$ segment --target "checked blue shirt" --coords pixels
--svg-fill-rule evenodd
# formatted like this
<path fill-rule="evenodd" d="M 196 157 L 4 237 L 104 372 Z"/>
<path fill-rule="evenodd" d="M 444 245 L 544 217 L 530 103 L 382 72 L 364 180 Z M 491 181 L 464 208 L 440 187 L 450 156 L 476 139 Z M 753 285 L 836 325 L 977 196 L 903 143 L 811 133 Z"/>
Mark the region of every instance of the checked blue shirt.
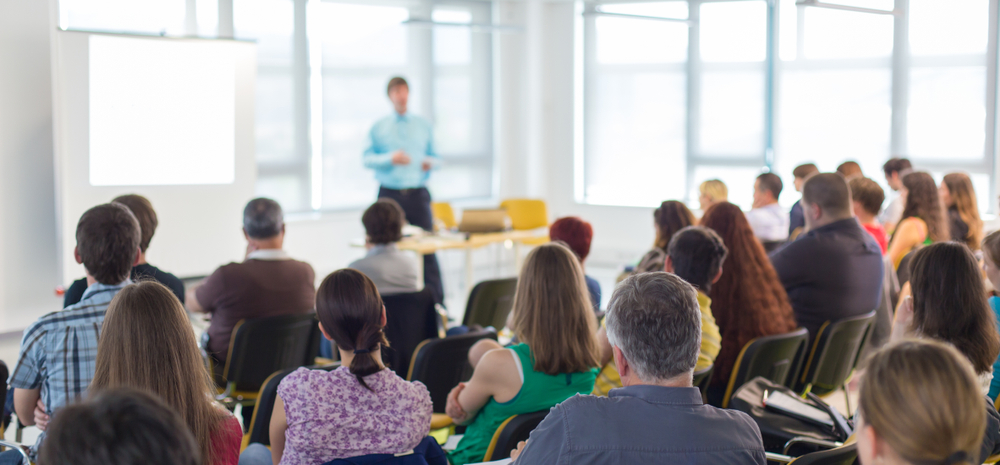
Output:
<path fill-rule="evenodd" d="M 114 286 L 96 283 L 87 288 L 81 301 L 60 311 L 47 314 L 31 325 L 24 331 L 17 363 L 12 372 L 9 382 L 12 388 L 25 389 L 40 389 L 41 399 L 49 414 L 76 400 L 84 395 L 94 375 L 99 334 L 108 305 L 117 293 L 132 281 L 128 280 Z"/>

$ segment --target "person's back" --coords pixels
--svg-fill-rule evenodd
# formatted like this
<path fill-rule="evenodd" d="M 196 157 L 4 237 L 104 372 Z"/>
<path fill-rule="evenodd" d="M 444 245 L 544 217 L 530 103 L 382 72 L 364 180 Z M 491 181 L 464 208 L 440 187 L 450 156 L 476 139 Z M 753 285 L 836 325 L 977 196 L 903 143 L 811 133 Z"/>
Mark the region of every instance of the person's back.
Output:
<path fill-rule="evenodd" d="M 575 396 L 555 406 L 531 434 L 527 443 L 512 454 L 516 465 L 551 464 L 600 464 L 617 463 L 640 464 L 685 463 L 738 464 L 765 464 L 765 456 L 759 429 L 752 419 L 743 412 L 719 409 L 704 404 L 699 389 L 691 385 L 699 348 L 700 312 L 694 288 L 675 275 L 657 272 L 630 276 L 618 286 L 611 298 L 606 319 L 608 337 L 625 387 L 612 390 L 608 397 Z"/>
<path fill-rule="evenodd" d="M 366 245 L 367 251 L 366 256 L 351 263 L 348 267 L 360 271 L 372 280 L 382 295 L 417 292 L 422 288 L 419 277 L 420 265 L 414 255 L 400 250 L 396 245 L 402 238 L 402 228 L 405 221 L 405 214 L 397 202 L 388 198 L 382 198 L 369 207 L 363 214 L 362 219 L 366 232 Z"/>
<path fill-rule="evenodd" d="M 817 174 L 808 180 L 803 189 L 803 204 L 808 232 L 771 255 L 771 261 L 787 293 L 799 325 L 808 329 L 813 337 L 825 321 L 835 321 L 873 311 L 879 306 L 882 291 L 883 265 L 881 249 L 872 237 L 863 229 L 852 215 L 850 191 L 844 178 L 836 173 Z"/>
<path fill-rule="evenodd" d="M 43 316 L 24 331 L 18 360 L 11 373 L 9 383 L 12 389 L 15 410 L 22 425 L 34 425 L 36 403 L 41 400 L 47 415 L 82 396 L 94 374 L 94 365 L 101 325 L 108 305 L 116 294 L 129 283 L 129 270 L 139 257 L 139 225 L 133 214 L 123 205 L 111 203 L 93 207 L 82 215 L 76 230 L 77 246 L 74 252 L 78 262 L 84 264 L 90 284 L 80 302 L 63 310 Z M 1 464 L 12 451 L 0 455 Z"/>
<path fill-rule="evenodd" d="M 244 212 L 244 232 L 249 244 L 245 262 L 228 264 L 219 268 L 199 286 L 189 291 L 188 306 L 191 311 L 211 313 L 211 323 L 207 331 L 208 337 L 207 351 L 219 362 L 225 362 L 233 329 L 240 320 L 306 313 L 313 309 L 315 294 L 315 273 L 309 264 L 292 259 L 282 248 L 285 229 L 280 206 L 271 199 L 255 199 L 248 204 Z"/>

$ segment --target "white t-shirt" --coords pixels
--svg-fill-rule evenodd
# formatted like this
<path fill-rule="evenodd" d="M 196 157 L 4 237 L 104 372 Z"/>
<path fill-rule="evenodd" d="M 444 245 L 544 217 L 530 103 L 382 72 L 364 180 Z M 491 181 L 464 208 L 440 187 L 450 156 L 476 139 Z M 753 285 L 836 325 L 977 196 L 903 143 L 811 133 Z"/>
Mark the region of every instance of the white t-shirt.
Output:
<path fill-rule="evenodd" d="M 746 213 L 747 219 L 757 238 L 763 241 L 782 241 L 788 239 L 789 227 L 789 213 L 776 203 L 762 207 L 753 209 Z"/>

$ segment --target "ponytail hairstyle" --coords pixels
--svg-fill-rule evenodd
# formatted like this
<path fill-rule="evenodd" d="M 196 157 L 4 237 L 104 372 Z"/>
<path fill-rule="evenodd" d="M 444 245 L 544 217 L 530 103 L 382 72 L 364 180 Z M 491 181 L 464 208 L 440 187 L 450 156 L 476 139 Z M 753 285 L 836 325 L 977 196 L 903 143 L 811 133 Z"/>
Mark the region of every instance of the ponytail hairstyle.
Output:
<path fill-rule="evenodd" d="M 986 412 L 979 383 L 968 360 L 955 348 L 944 343 L 925 339 L 918 340 L 910 339 L 893 343 L 873 354 L 869 360 L 860 388 L 858 413 L 864 424 L 868 426 L 905 461 L 912 464 L 933 464 L 938 465 L 979 464 L 980 447 L 987 424 Z"/>
<path fill-rule="evenodd" d="M 384 305 L 373 281 L 361 272 L 353 269 L 341 269 L 330 274 L 323 280 L 316 294 L 316 303 L 317 315 L 324 329 L 340 350 L 353 351 L 355 355 L 349 367 L 350 372 L 356 376 L 360 384 L 371 391 L 363 378 L 382 369 L 372 353 L 390 345 L 384 335 L 381 320 Z"/>

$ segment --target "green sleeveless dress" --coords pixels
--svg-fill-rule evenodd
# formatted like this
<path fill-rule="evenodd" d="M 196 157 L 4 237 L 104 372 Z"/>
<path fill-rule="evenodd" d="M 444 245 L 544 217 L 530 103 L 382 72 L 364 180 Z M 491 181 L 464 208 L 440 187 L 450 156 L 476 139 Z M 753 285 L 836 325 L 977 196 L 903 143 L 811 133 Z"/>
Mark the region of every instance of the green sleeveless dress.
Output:
<path fill-rule="evenodd" d="M 589 394 L 593 389 L 597 373 L 597 367 L 585 372 L 551 375 L 534 371 L 532 354 L 528 346 L 523 343 L 510 348 L 517 356 L 523 375 L 522 387 L 516 396 L 509 401 L 501 403 L 491 398 L 468 426 L 464 436 L 454 451 L 448 454 L 449 461 L 453 465 L 482 462 L 489 445 L 496 430 L 509 416 L 546 410 L 576 394 Z"/>

